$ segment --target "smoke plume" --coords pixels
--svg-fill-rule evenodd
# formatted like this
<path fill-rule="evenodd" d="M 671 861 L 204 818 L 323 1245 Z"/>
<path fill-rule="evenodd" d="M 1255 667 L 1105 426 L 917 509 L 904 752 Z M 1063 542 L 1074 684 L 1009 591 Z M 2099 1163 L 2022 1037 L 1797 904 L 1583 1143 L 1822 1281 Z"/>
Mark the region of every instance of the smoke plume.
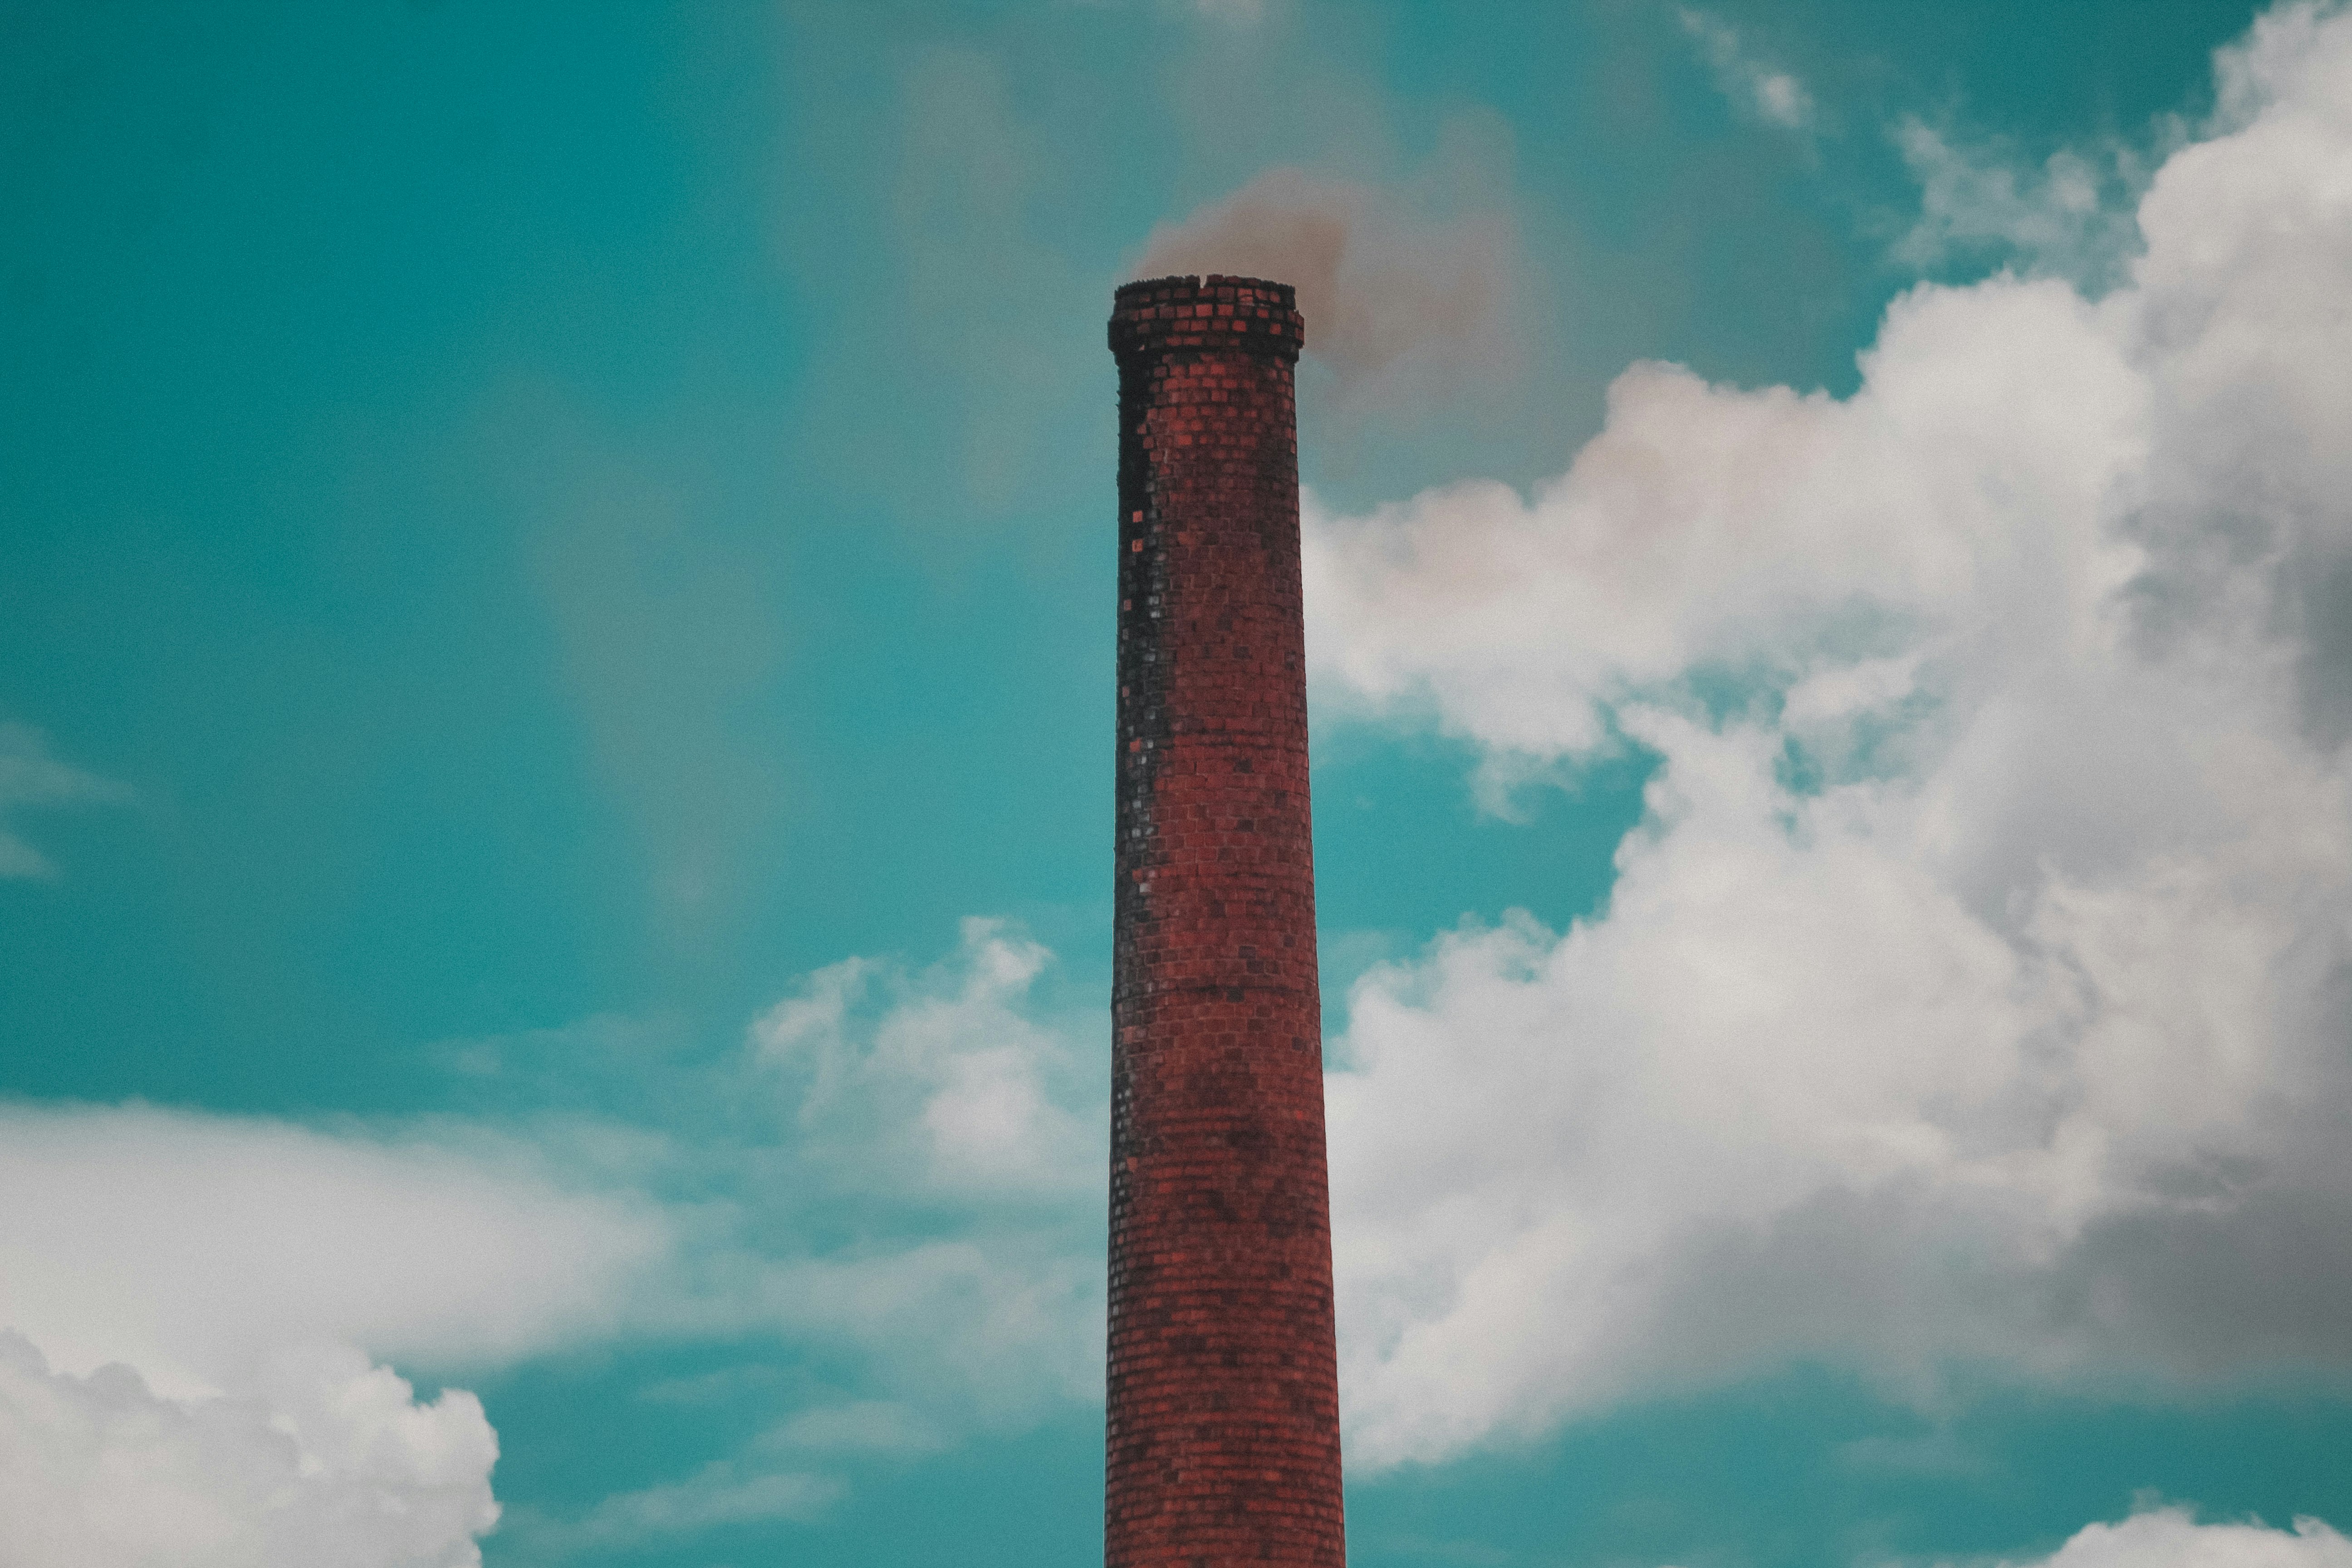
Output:
<path fill-rule="evenodd" d="M 1504 326 L 1512 290 L 1513 227 L 1499 212 L 1471 212 L 1441 221 L 1418 217 L 1393 195 L 1351 182 L 1318 179 L 1297 168 L 1276 168 L 1176 224 L 1155 226 L 1132 276 L 1220 273 L 1260 277 L 1295 285 L 1307 325 L 1307 353 L 1334 371 L 1340 402 L 1373 405 L 1489 379 L 1511 350 Z"/>

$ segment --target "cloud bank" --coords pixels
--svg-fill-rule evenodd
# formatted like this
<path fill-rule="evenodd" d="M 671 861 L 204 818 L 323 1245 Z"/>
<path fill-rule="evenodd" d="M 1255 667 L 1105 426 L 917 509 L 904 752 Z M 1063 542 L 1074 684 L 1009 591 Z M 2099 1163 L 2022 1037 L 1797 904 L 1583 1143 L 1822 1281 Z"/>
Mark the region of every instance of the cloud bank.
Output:
<path fill-rule="evenodd" d="M 474 1539 L 498 1520 L 489 1484 L 498 1442 L 475 1396 L 453 1388 L 425 1403 L 376 1357 L 476 1367 L 614 1331 L 652 1293 L 647 1280 L 672 1254 L 672 1226 L 649 1202 L 571 1191 L 509 1146 L 463 1150 L 147 1108 L 65 1109 L 0 1108 L 0 1561 L 30 1568 L 99 1568 L 154 1563 L 269 1568 L 450 1568 L 480 1561 Z"/>
<path fill-rule="evenodd" d="M 606 1332 L 631 1320 L 672 1253 L 672 1226 L 650 1202 L 571 1191 L 515 1147 L 487 1143 L 471 1152 L 429 1142 L 334 1136 L 278 1122 L 205 1116 L 145 1108 L 58 1110 L 0 1108 L 0 1325 L 22 1332 L 61 1367 L 85 1374 L 110 1362 L 128 1362 L 169 1396 L 207 1395 L 248 1384 L 286 1347 L 332 1345 L 448 1368 L 485 1365 Z"/>
<path fill-rule="evenodd" d="M 1425 716 L 1481 746 L 1496 789 L 1631 744 L 1659 760 L 1607 910 L 1561 934 L 1520 917 L 1464 930 L 1359 984 L 1330 1089 L 1346 1398 L 1358 1464 L 1433 1459 L 1632 1394 L 1815 1356 L 1924 1394 L 1950 1362 L 1990 1362 L 2029 1377 L 2116 1372 L 2198 1379 L 2286 1365 L 2352 1370 L 2352 1331 L 2337 1306 L 2352 1276 L 2352 1163 L 2337 1132 L 2352 1105 L 2342 1037 L 2352 950 L 2352 16 L 2308 5 L 2276 11 L 2220 59 L 2221 114 L 2158 169 L 2135 215 L 2146 251 L 2100 300 L 2054 278 L 1916 289 L 1890 309 L 1853 397 L 1711 386 L 1675 365 L 1638 364 L 1613 385 L 1606 429 L 1531 500 L 1496 484 L 1463 483 L 1359 517 L 1307 509 L 1309 643 L 1324 700 L 1364 712 Z"/>

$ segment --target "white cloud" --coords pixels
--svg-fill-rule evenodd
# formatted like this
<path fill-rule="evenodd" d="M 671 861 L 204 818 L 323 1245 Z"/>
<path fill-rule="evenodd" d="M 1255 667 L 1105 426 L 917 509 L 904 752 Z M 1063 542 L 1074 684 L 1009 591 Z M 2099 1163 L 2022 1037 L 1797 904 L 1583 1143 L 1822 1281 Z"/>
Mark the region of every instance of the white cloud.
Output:
<path fill-rule="evenodd" d="M 1100 1394 L 1102 1141 L 1098 1060 L 1055 1024 L 1035 989 L 1050 955 L 1001 921 L 971 921 L 953 955 L 926 969 L 856 958 L 817 973 L 758 1023 L 740 1057 L 707 1069 L 703 1099 L 728 1110 L 702 1139 L 580 1116 L 538 1121 L 529 1141 L 458 1120 L 331 1131 L 151 1108 L 0 1108 L 0 1328 L 20 1330 L 62 1370 L 31 1366 L 2 1397 L 0 1442 L 57 1448 L 45 1428 L 84 1406 L 115 1412 L 83 1448 L 14 1476 L 22 1529 L 47 1531 L 8 1563 L 111 1563 L 67 1527 L 86 1516 L 123 1531 L 184 1527 L 220 1545 L 217 1562 L 471 1563 L 471 1540 L 494 1516 L 488 1479 L 497 1443 L 472 1395 L 453 1390 L 425 1406 L 373 1358 L 457 1371 L 633 1334 L 761 1336 L 845 1352 L 865 1369 L 771 1427 L 737 1457 L 563 1520 L 527 1511 L 509 1522 L 520 1551 L 553 1556 L 821 1510 L 842 1483 L 813 1468 L 851 1454 L 919 1455 Z M 643 1056 L 648 1031 L 600 1017 L 578 1028 L 451 1048 L 469 1082 L 525 1071 L 552 1052 L 592 1079 L 614 1054 Z M 411 1508 L 410 1526 L 382 1531 L 383 1557 L 337 1553 L 324 1530 L 395 1506 Z M 726 1399 L 733 1378 L 646 1391 L 656 1399 Z M 278 1471 L 320 1479 L 281 1516 L 254 1510 L 289 1497 Z M 242 1447 L 207 1435 L 258 1432 Z"/>
<path fill-rule="evenodd" d="M 20 724 L 0 722 L 0 879 L 52 879 L 59 874 L 56 865 L 12 829 L 10 817 L 28 808 L 55 808 L 127 802 L 131 797 L 128 787 L 73 767 L 53 757 L 40 731 Z"/>
<path fill-rule="evenodd" d="M 288 1346 L 351 1345 L 373 1354 L 447 1367 L 486 1364 L 608 1332 L 640 1310 L 673 1242 L 669 1222 L 645 1201 L 568 1192 L 515 1149 L 461 1152 L 434 1144 L 328 1135 L 281 1123 L 138 1108 L 63 1109 L 0 1108 L 0 1325 L 24 1331 L 58 1364 L 79 1373 L 121 1360 L 172 1397 L 242 1388 Z"/>
<path fill-rule="evenodd" d="M 1089 1113 L 1095 1072 L 1072 1042 L 1028 1015 L 1030 990 L 1051 960 L 1050 952 L 998 921 L 973 919 L 963 921 L 956 957 L 916 974 L 892 963 L 855 957 L 816 971 L 754 1023 L 750 1033 L 760 1059 L 795 1084 L 797 1125 L 821 1157 L 842 1176 L 973 1195 L 1056 1195 L 1101 1184 L 1107 1136 Z"/>
<path fill-rule="evenodd" d="M 155 1395 L 131 1368 L 110 1364 L 84 1379 L 52 1371 L 23 1336 L 0 1331 L 0 1560 L 18 1568 L 126 1568 L 167 1563 L 180 1568 L 452 1568 L 480 1563 L 475 1539 L 498 1519 L 488 1478 L 498 1453 L 496 1440 L 474 1396 L 456 1390 L 420 1405 L 407 1382 L 351 1352 L 319 1352 L 279 1359 L 249 1396 L 172 1400 Z"/>
<path fill-rule="evenodd" d="M 791 1239 L 742 1248 L 709 1282 L 730 1321 L 853 1351 L 866 1365 L 859 1384 L 770 1437 L 809 1451 L 884 1446 L 916 1452 L 973 1430 L 1007 1429 L 1101 1394 L 1103 1318 L 1102 1231 L 1107 1159 L 1108 1061 L 1096 1005 L 1074 1016 L 1061 1006 L 1049 952 L 1003 921 L 965 920 L 955 952 L 919 970 L 887 958 L 856 957 L 814 972 L 751 1025 L 747 1043 L 754 1070 L 743 1091 L 764 1094 L 791 1130 L 783 1146 L 749 1154 L 742 1203 Z"/>
<path fill-rule="evenodd" d="M 1685 8 L 1677 12 L 1681 26 L 1706 56 L 1720 90 L 1735 106 L 1781 130 L 1799 131 L 1811 127 L 1817 112 L 1811 94 L 1793 74 L 1766 63 L 1748 52 L 1736 28 L 1702 11 Z"/>
<path fill-rule="evenodd" d="M 473 1394 L 451 1388 L 425 1405 L 378 1357 L 456 1368 L 489 1364 L 614 1331 L 656 1314 L 654 1278 L 674 1249 L 672 1223 L 646 1201 L 569 1191 L 521 1150 L 472 1134 L 470 1150 L 148 1108 L 86 1109 L 0 1108 L 0 1561 L 32 1568 L 89 1568 L 150 1563 L 426 1568 L 478 1563 L 474 1539 L 498 1517 L 488 1481 L 498 1442 Z"/>
<path fill-rule="evenodd" d="M 2119 142 L 2090 153 L 2061 148 L 2038 168 L 2021 169 L 1998 148 L 1956 148 L 1945 134 L 1916 118 L 1906 118 L 1895 129 L 1896 142 L 1922 192 L 1918 218 L 1894 247 L 1895 259 L 1909 267 L 1929 268 L 1958 257 L 1991 256 L 2030 270 L 2051 273 L 2095 286 L 2113 282 L 2138 245 L 2130 196 L 2146 187 L 2147 172 L 2132 150 Z"/>
<path fill-rule="evenodd" d="M 1433 1459 L 1629 1395 L 1819 1356 L 1920 1391 L 1956 1359 L 2054 1377 L 2097 1370 L 2204 1379 L 2284 1363 L 2352 1370 L 2342 1291 L 2352 1283 L 2352 1162 L 2333 1132 L 2352 1106 L 2340 1043 L 2352 931 L 2352 16 L 2303 5 L 2275 13 L 2221 63 L 2224 119 L 2155 171 L 2135 216 L 2147 250 L 2095 303 L 2057 278 L 1916 289 L 1892 307 L 1852 398 L 1712 387 L 1675 366 L 1636 365 L 1613 386 L 1606 429 L 1536 495 L 1466 482 L 1357 518 L 1307 507 L 1309 643 L 1324 710 L 1433 719 L 1481 746 L 1494 779 L 1524 779 L 1630 742 L 1661 759 L 1607 910 L 1563 935 L 1520 917 L 1464 930 L 1360 982 L 1329 1093 L 1350 1461 Z"/>
<path fill-rule="evenodd" d="M 1052 955 L 1003 921 L 966 920 L 955 952 L 922 969 L 888 958 L 854 956 L 810 973 L 751 1025 L 743 1059 L 722 1069 L 707 1092 L 752 1108 L 758 1126 L 747 1142 L 677 1155 L 712 1167 L 740 1224 L 695 1236 L 691 1272 L 657 1320 L 680 1332 L 771 1333 L 788 1342 L 845 1351 L 859 1370 L 760 1433 L 741 1452 L 679 1479 L 608 1498 L 575 1518 L 519 1509 L 499 1539 L 532 1561 L 682 1538 L 725 1524 L 814 1516 L 845 1489 L 824 1468 L 853 1456 L 918 1457 L 949 1447 L 973 1430 L 1016 1428 L 1068 1404 L 1099 1397 L 1102 1354 L 1101 1195 L 1105 1164 L 1101 1052 L 1084 1050 L 1037 991 Z M 740 1368 L 646 1388 L 640 1397 L 665 1403 L 718 1404 L 772 1384 Z"/>
<path fill-rule="evenodd" d="M 2296 1520 L 2292 1531 L 2267 1528 L 2258 1523 L 2198 1523 L 2189 1510 L 2172 1508 L 2138 1513 L 2116 1524 L 2095 1523 L 2084 1528 L 2049 1558 L 2038 1560 L 2035 1568 L 2352 1568 L 2352 1542 L 2324 1522 L 2308 1519 Z"/>

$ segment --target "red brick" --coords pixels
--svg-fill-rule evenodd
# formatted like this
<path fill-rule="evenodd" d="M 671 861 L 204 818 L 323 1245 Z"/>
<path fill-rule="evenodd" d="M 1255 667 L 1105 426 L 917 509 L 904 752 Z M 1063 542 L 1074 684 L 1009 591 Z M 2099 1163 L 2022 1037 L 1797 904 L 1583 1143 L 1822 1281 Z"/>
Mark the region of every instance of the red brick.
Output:
<path fill-rule="evenodd" d="M 1343 1567 L 1344 1543 L 1313 901 L 1293 377 L 1304 331 L 1290 288 L 1259 279 L 1164 279 L 1119 289 L 1109 335 L 1120 369 L 1118 721 L 1106 1568 L 1199 1568 L 1246 1563 Z"/>

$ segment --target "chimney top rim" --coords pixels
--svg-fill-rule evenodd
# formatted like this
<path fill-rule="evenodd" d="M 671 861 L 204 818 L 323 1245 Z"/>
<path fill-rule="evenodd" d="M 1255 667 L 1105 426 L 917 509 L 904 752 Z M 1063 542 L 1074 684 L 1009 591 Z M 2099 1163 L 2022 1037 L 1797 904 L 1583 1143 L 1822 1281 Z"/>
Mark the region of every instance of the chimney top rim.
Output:
<path fill-rule="evenodd" d="M 1237 352 L 1295 362 L 1305 343 L 1307 323 L 1296 308 L 1295 288 L 1271 280 L 1212 273 L 1140 279 L 1118 287 L 1109 325 L 1111 352 L 1121 359 L 1190 351 Z"/>
<path fill-rule="evenodd" d="M 1164 289 L 1183 289 L 1197 293 L 1225 288 L 1250 289 L 1279 296 L 1286 306 L 1295 309 L 1295 286 L 1270 279 L 1238 275 L 1209 274 L 1205 275 L 1173 275 L 1133 280 L 1117 287 L 1114 298 L 1121 302 L 1135 295 Z"/>

